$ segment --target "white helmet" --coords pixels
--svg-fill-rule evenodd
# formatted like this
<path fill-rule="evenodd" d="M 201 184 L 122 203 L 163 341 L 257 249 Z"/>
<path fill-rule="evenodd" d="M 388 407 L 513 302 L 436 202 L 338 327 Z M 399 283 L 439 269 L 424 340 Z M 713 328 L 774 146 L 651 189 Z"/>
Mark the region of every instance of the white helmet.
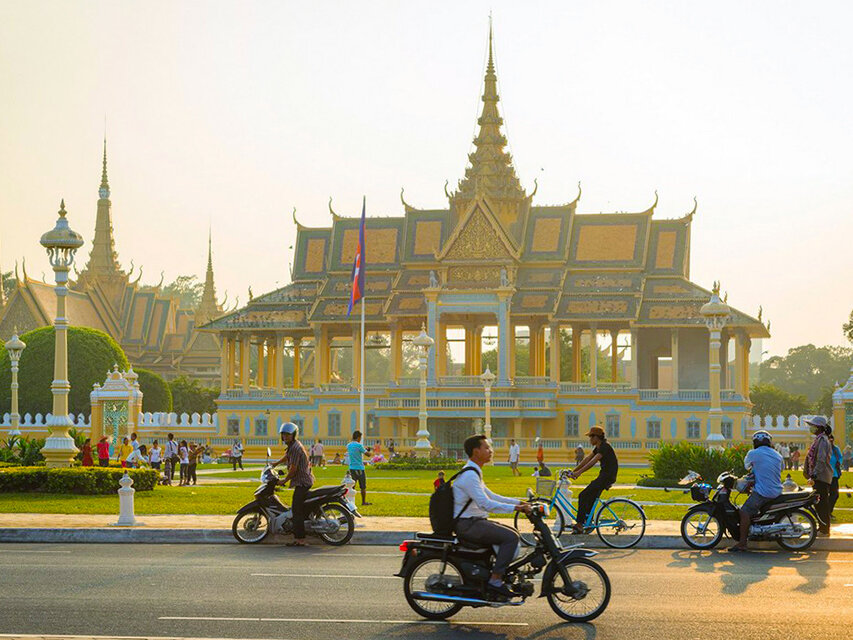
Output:
<path fill-rule="evenodd" d="M 279 428 L 279 433 L 282 438 L 284 434 L 292 434 L 295 439 L 298 435 L 299 431 L 299 427 L 295 424 L 291 422 L 287 422 L 282 424 Z"/>

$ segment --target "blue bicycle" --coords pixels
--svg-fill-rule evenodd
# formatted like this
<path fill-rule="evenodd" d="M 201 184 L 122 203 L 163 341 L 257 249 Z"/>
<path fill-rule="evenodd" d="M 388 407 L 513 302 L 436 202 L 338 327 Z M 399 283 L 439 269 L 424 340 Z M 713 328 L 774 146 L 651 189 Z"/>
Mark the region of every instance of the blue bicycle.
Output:
<path fill-rule="evenodd" d="M 584 532 L 589 533 L 594 529 L 603 543 L 612 548 L 626 549 L 635 546 L 644 536 L 646 525 L 646 518 L 643 508 L 637 503 L 625 497 L 615 497 L 605 501 L 597 499 L 584 524 Z M 577 509 L 572 503 L 570 471 L 565 469 L 559 472 L 559 483 L 545 478 L 537 478 L 537 497 L 532 490 L 528 489 L 528 496 L 532 501 L 546 503 L 551 510 L 545 520 L 550 522 L 549 527 L 557 540 L 576 521 Z M 528 519 L 516 511 L 514 525 L 520 534 L 522 543 L 527 547 L 535 544 L 534 533 Z"/>

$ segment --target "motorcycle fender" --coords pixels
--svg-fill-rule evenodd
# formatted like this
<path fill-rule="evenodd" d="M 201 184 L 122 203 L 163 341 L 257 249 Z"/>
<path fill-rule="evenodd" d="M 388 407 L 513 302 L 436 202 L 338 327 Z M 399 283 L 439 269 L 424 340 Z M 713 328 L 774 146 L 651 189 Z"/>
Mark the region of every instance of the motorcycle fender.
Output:
<path fill-rule="evenodd" d="M 401 567 L 399 571 L 395 576 L 403 578 L 407 576 L 410 570 L 410 568 L 416 561 L 421 559 L 426 553 L 430 553 L 429 551 L 425 551 L 416 546 L 412 546 L 406 551 L 402 561 Z M 439 558 L 441 554 L 432 553 Z"/>
<path fill-rule="evenodd" d="M 573 549 L 563 553 L 558 560 L 551 560 L 547 566 L 543 574 L 541 591 L 539 597 L 544 597 L 548 595 L 547 585 L 550 584 L 553 577 L 559 570 L 559 565 L 568 563 L 571 559 L 579 557 L 592 557 L 598 553 L 588 549 Z"/>
<path fill-rule="evenodd" d="M 245 513 L 259 508 L 263 508 L 262 502 L 255 500 L 240 508 L 237 513 L 237 516 L 243 515 Z"/>

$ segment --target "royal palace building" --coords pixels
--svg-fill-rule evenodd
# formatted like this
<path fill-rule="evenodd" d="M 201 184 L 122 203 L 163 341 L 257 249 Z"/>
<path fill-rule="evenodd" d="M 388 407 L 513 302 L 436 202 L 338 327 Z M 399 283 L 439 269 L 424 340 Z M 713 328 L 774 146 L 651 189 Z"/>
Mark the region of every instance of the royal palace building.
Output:
<path fill-rule="evenodd" d="M 655 219 L 655 205 L 638 213 L 580 214 L 580 195 L 569 204 L 541 205 L 519 183 L 502 129 L 491 41 L 478 131 L 464 177 L 448 195 L 445 209 L 418 209 L 402 200 L 402 216 L 366 218 L 365 372 L 367 442 L 395 440 L 399 451 L 414 448 L 418 427 L 420 370 L 414 338 L 423 330 L 435 340 L 425 368 L 429 440 L 435 448 L 457 454 L 465 437 L 484 428 L 485 395 L 481 375 L 487 365 L 497 376 L 490 395 L 492 437 L 500 460 L 511 438 L 519 440 L 529 460 L 538 437 L 549 459 L 568 459 L 590 425 L 601 424 L 622 456 L 638 460 L 665 440 L 739 440 L 747 435 L 749 413 L 749 353 L 751 340 L 770 336 L 762 322 L 724 304 L 717 285 L 710 291 L 690 281 L 691 222 L 697 208 L 676 219 Z M 218 402 L 220 437 L 241 436 L 250 448 L 277 442 L 276 426 L 288 419 L 301 425 L 305 442 L 321 438 L 331 452 L 344 445 L 359 423 L 360 352 L 359 309 L 347 316 L 352 264 L 359 231 L 359 218 L 336 215 L 329 204 L 333 222 L 329 228 L 308 228 L 298 223 L 291 283 L 207 324 L 203 329 L 220 338 L 221 392 Z"/>

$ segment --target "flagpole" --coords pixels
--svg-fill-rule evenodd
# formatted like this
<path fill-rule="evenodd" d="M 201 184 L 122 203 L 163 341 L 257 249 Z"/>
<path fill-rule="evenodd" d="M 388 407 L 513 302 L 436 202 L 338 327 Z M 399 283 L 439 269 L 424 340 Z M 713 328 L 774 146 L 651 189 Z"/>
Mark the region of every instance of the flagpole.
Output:
<path fill-rule="evenodd" d="M 360 429 L 364 438 L 365 430 L 365 403 L 364 396 L 365 374 L 365 298 L 361 298 L 361 316 L 360 329 L 361 333 L 360 346 L 360 388 L 359 401 Z"/>

